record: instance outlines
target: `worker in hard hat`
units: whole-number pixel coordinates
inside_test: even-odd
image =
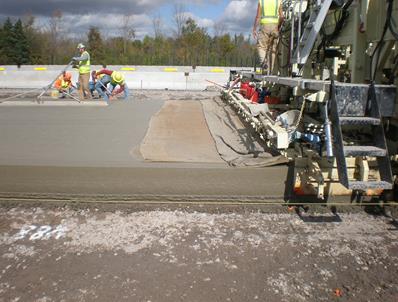
[[[81,100],[85,99],[86,98],[90,99],[91,98],[91,94],[89,88],[90,72],[91,68],[90,63],[90,56],[86,49],[85,45],[81,43],[79,43],[77,47],[79,51],[81,56],[79,57],[73,57],[73,61],[77,63],[77,67],[79,71],[79,81],[78,79],[79,87],[79,96]]]
[[[257,11],[253,27],[253,36],[257,41],[257,47],[263,73],[268,74],[272,72],[275,62],[277,50],[277,45],[279,33],[279,29],[283,21],[283,14],[281,0],[259,0]],[[260,27],[258,33],[257,30],[260,23]]]
[[[106,74],[101,74],[97,76],[97,73],[94,69],[91,73],[91,78],[89,83],[89,87],[91,95],[94,99],[94,91],[96,91],[95,85],[98,81],[98,80],[102,79],[105,75]],[[107,66],[104,63],[102,66],[103,69],[106,69]],[[102,87],[102,89],[105,93],[106,88],[107,87]]]
[[[124,99],[127,99],[129,94],[128,88],[124,78],[123,74],[119,72],[106,69],[103,69],[95,74],[98,77],[104,75],[101,79],[98,80],[95,86],[96,90],[103,99],[108,102],[110,97],[114,97],[123,92],[124,92]],[[119,86],[119,88],[115,90],[116,86]],[[102,90],[105,88],[105,91]]]
[[[65,94],[70,94],[73,87],[72,80],[72,74],[69,72],[64,71],[56,81],[55,80],[54,87],[59,91],[61,99],[62,98],[65,98]]]

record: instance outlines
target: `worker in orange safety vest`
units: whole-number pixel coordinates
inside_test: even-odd
[[[72,74],[69,72],[64,71],[56,81],[55,80],[54,86],[60,93],[61,94],[60,98],[65,98],[65,93],[70,94],[73,87],[72,80]]]

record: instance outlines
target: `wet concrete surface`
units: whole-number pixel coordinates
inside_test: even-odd
[[[143,159],[133,153],[139,146],[141,141],[145,135],[151,116],[159,110],[163,104],[163,100],[152,100],[145,102],[134,101],[128,102],[116,102],[107,107],[3,107],[0,111],[0,138],[2,142],[0,149],[0,165],[21,165],[107,167],[119,167],[134,166]]]
[[[0,301],[152,301],[279,301],[378,301],[393,302],[398,300],[398,240],[397,224],[385,217],[373,216],[361,212],[334,214],[328,212],[308,213],[301,217],[288,212],[264,213],[255,209],[221,212],[204,209],[145,210],[117,207],[103,208],[12,207],[3,204],[0,209]]]
[[[145,199],[146,194],[150,199],[152,195],[181,195],[188,199],[197,195],[213,196],[214,200],[217,196],[230,196],[243,198],[247,196],[258,197],[260,199],[283,198],[287,171],[287,167],[270,167],[265,169],[229,168],[216,168],[190,167],[183,168],[161,167],[151,168],[145,167],[125,168],[37,167],[7,166],[0,166],[0,192],[37,193],[57,193],[99,195],[104,194],[127,195],[140,195]]]
[[[145,162],[140,153],[140,145],[147,132],[151,118],[159,111],[167,100],[189,100],[193,102],[211,98],[219,93],[215,92],[138,91],[127,101],[120,100],[111,102],[111,106],[99,107],[74,106],[70,107],[58,107],[38,105],[32,106],[14,106],[0,107],[0,161],[0,165],[15,166],[46,166],[69,167],[145,167],[156,166],[156,163]],[[184,167],[178,163],[172,166]],[[33,100],[32,96],[25,100]],[[222,162],[218,166],[225,166]],[[198,166],[194,162],[192,166]]]
[[[127,101],[116,101],[105,107],[54,107],[48,106],[0,107],[0,192],[32,193],[99,194],[158,195],[178,195],[189,196],[200,195],[223,196],[229,195],[248,196],[262,196],[283,198],[285,181],[287,176],[287,166],[279,166],[265,169],[251,168],[232,168],[222,161],[213,163],[179,162],[149,162],[144,160],[140,153],[140,145],[147,132],[150,120],[162,107],[167,100],[189,101],[191,103],[205,99],[210,99],[219,92],[134,91],[132,98]],[[214,144],[211,140],[207,138],[207,143]],[[215,152],[213,146],[212,153],[213,158]],[[190,133],[188,128],[184,133]]]

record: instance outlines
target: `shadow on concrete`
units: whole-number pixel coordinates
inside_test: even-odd
[[[342,222],[342,221],[341,217],[337,214],[335,214],[332,216],[327,216],[323,215],[315,216],[311,215],[307,216],[303,215],[300,213],[298,213],[298,215],[303,222],[310,223],[338,223]]]
[[[395,219],[393,219],[389,222],[387,223],[393,227],[394,228],[389,228],[388,231],[398,231],[398,221]]]
[[[294,187],[294,162],[289,162],[288,165],[288,170],[285,182],[284,199],[284,201],[288,204],[295,200]]]

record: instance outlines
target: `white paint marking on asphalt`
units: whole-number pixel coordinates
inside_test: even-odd
[[[38,240],[43,238],[45,234],[51,230],[52,229],[51,226],[45,225],[44,226],[40,226],[35,233],[30,236],[29,240],[33,241],[34,240]]]
[[[20,240],[25,238],[29,233],[37,228],[37,226],[31,225],[27,226],[24,226],[15,236],[15,240]]]
[[[21,229],[14,237],[15,240],[20,240],[24,239],[29,236],[29,240],[33,241],[38,240],[47,240],[53,238],[57,240],[65,236],[65,234],[67,230],[64,226],[60,225],[54,227],[47,225],[40,226],[34,225],[26,225],[28,226],[23,226]]]

